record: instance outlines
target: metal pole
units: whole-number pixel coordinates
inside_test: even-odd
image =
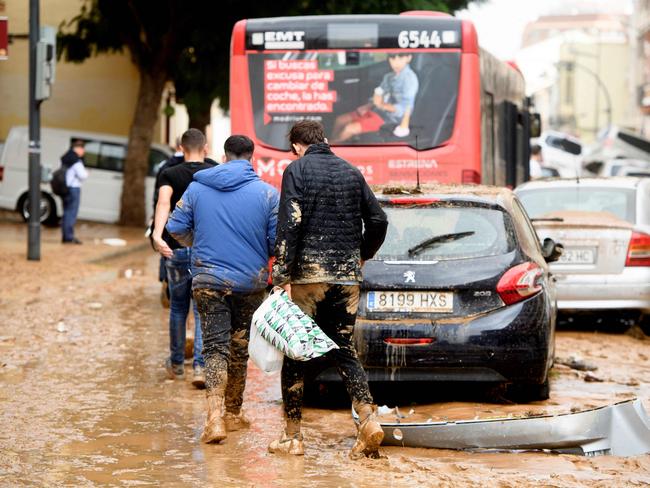
[[[30,216],[28,226],[28,260],[40,260],[40,184],[41,178],[40,155],[40,101],[36,100],[35,94],[36,88],[36,77],[37,45],[40,35],[39,0],[30,0],[29,7],[30,16],[29,21],[29,58],[30,62],[29,81],[29,145],[28,149],[29,155],[29,206]]]

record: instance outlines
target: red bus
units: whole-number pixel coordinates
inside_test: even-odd
[[[528,179],[529,143],[531,119],[524,91],[524,79],[516,67],[500,61],[479,47],[473,23],[440,13],[416,11],[395,15],[347,15],[268,18],[241,20],[234,26],[231,43],[230,108],[232,133],[248,134],[257,144],[253,165],[262,178],[278,186],[284,169],[293,159],[286,136],[292,124],[301,118],[322,121],[334,151],[360,169],[370,184],[459,183],[480,183],[513,186]]]

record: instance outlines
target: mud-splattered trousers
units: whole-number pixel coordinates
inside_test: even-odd
[[[327,353],[326,357],[333,361],[353,402],[371,404],[373,400],[369,390],[366,374],[359,360],[353,341],[353,330],[359,302],[359,285],[316,283],[314,284],[291,284],[292,300],[306,313],[312,317],[321,328],[339,347]],[[288,420],[297,421],[301,420],[304,388],[304,362],[292,360],[285,356],[281,376],[281,384],[285,413]]]
[[[193,292],[200,316],[203,335],[203,353],[205,360],[206,387],[208,396],[214,392],[223,392],[225,387],[225,408],[227,412],[238,414],[241,408],[246,381],[248,354],[248,344],[252,315],[264,299],[264,290],[247,293],[240,293],[211,288],[195,288]]]
[[[185,359],[186,325],[187,317],[190,309],[192,294],[192,278],[190,269],[191,261],[191,248],[186,247],[174,250],[171,258],[165,259],[165,265],[170,295],[170,316],[169,323],[170,345],[170,356],[173,364],[183,364]],[[195,325],[193,359],[193,367],[204,366],[204,359],[202,353],[202,337],[199,314],[194,302],[194,313]]]

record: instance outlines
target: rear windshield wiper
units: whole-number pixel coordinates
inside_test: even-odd
[[[543,221],[554,222],[564,222],[564,219],[560,217],[549,217],[547,218],[541,217],[537,218],[530,218],[531,222]]]
[[[451,233],[437,236],[427,239],[412,247],[408,251],[408,255],[411,256],[416,254],[422,250],[434,244],[445,242],[450,242],[456,240],[475,234],[475,231],[464,231],[466,232]]]

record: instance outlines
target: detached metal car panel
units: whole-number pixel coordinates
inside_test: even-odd
[[[555,318],[555,291],[539,241],[519,202],[510,190],[479,186],[465,187],[435,187],[435,193],[407,197],[377,196],[388,215],[389,225],[386,240],[375,258],[365,263],[358,317],[354,331],[357,351],[371,381],[472,381],[512,383],[527,400],[548,398],[548,371],[553,359]],[[320,372],[317,380],[329,381],[338,379],[335,370]]]
[[[558,262],[552,265],[552,270],[558,280],[558,308],[563,311],[606,310],[616,310],[618,314],[629,312],[635,315],[646,314],[641,323],[646,325],[650,311],[650,179],[628,177],[624,178],[595,178],[528,182],[517,188],[516,192],[534,223],[540,238],[549,237],[563,244],[566,250]]]

